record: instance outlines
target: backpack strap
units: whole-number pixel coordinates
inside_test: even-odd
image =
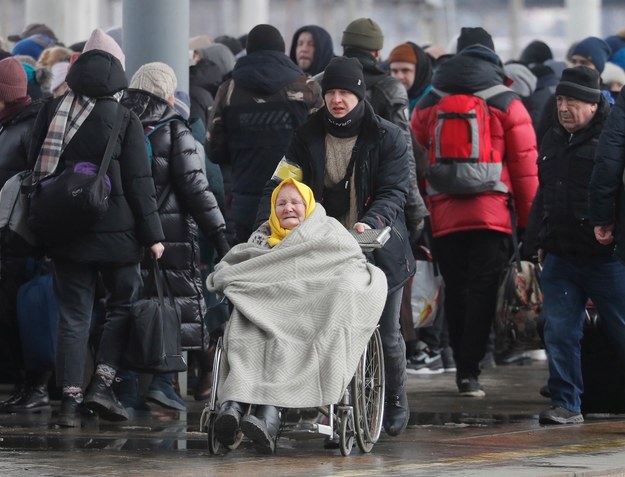
[[[488,100],[500,94],[507,92],[513,92],[510,88],[502,84],[498,84],[485,89],[481,90],[471,93],[448,93],[434,87],[430,90],[440,98],[454,94],[466,94],[478,96],[488,102]]]
[[[496,96],[505,92],[513,92],[510,88],[502,84],[498,84],[483,90],[477,91],[472,94],[479,97],[483,99],[488,102],[488,100]]]

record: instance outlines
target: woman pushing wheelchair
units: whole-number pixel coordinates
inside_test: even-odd
[[[289,177],[280,183],[272,193],[270,219],[252,235],[247,243],[235,246],[222,260],[207,280],[208,289],[226,296],[234,308],[224,334],[224,356],[219,374],[218,397],[221,407],[214,426],[215,436],[221,444],[231,447],[240,431],[253,442],[260,453],[273,453],[280,424],[280,408],[313,408],[339,402],[354,375],[361,355],[374,331],[384,307],[387,293],[387,282],[383,272],[367,262],[356,240],[338,221],[326,215],[324,208],[315,202],[311,188]]]

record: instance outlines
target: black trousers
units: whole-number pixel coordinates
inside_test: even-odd
[[[480,374],[479,362],[484,355],[495,312],[498,282],[511,253],[510,235],[488,229],[454,233],[434,239],[434,249],[445,283],[445,312],[448,324],[450,341],[457,367],[457,378],[476,377]]]
[[[59,309],[59,322],[57,340],[56,363],[57,385],[65,387],[83,387],[85,362],[98,281],[100,277],[104,286],[106,298],[106,313],[97,352],[96,362],[108,365],[116,369],[120,367],[120,359],[127,342],[130,324],[128,311],[131,304],[138,299],[142,283],[139,264],[95,263],[80,263],[63,260],[55,260],[54,283]]]

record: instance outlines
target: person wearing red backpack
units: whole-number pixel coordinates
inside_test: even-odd
[[[432,79],[433,89],[416,105],[410,124],[418,142],[429,151],[426,169],[426,202],[430,211],[435,253],[446,285],[445,312],[448,320],[451,344],[457,366],[456,379],[460,396],[484,397],[485,393],[478,380],[480,372],[479,362],[484,355],[495,311],[498,279],[510,255],[510,239],[513,228],[510,204],[515,207],[518,229],[525,229],[531,204],[538,185],[536,163],[537,155],[536,140],[530,117],[517,94],[506,87],[507,78],[491,37],[483,28],[464,28],[456,44],[458,53],[437,68]]]

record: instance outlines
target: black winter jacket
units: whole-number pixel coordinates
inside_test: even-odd
[[[78,234],[66,243],[48,246],[46,253],[54,259],[64,259],[80,262],[139,263],[143,257],[143,246],[148,247],[165,239],[156,208],[155,192],[143,136],[143,129],[137,116],[125,108],[122,126],[107,174],[112,182],[108,210],[92,229]],[[126,77],[119,61],[109,54],[100,50],[93,50],[82,54],[72,67],[67,77],[67,83],[75,93],[98,99],[92,111],[62,153],[57,172],[78,162],[87,161],[100,165],[117,111],[120,106],[112,96],[127,87]],[[34,164],[48,129],[49,124],[61,99],[59,98],[45,104],[36,120],[29,160]]]
[[[409,104],[408,94],[402,83],[384,70],[373,56],[369,53],[358,49],[347,48],[344,56],[356,58],[363,66],[363,71],[366,87],[366,97],[376,114],[392,123],[400,128],[409,147],[408,152],[410,178],[408,196],[405,208],[407,226],[413,242],[417,241],[423,226],[423,219],[428,213],[425,203],[419,191],[417,183],[417,166],[415,156],[415,151],[412,146],[413,138],[410,127],[408,110]]]
[[[390,293],[403,286],[415,270],[415,261],[411,252],[405,220],[404,211],[409,184],[408,146],[403,138],[402,132],[398,127],[374,114],[372,107],[367,102],[365,115],[354,150],[356,155],[355,166],[355,182],[359,221],[375,228],[392,227],[391,237],[384,247],[373,252],[371,261],[385,272]],[[325,146],[324,108],[314,114],[294,135],[287,154],[287,159],[299,165],[303,171],[303,180],[313,191],[316,198],[323,198],[326,153]],[[277,184],[270,181],[266,186],[258,218],[268,219],[270,211],[270,198],[272,190]]]
[[[28,156],[32,130],[37,115],[42,106],[42,102],[35,102],[26,106],[13,116],[0,125],[0,189],[9,178],[22,171],[32,168],[33,164],[28,164]]]
[[[598,109],[590,123],[584,128],[574,133],[567,132],[559,122],[547,131],[540,147],[538,158],[539,188],[531,210],[529,232],[538,229],[538,247],[543,249],[547,253],[552,253],[570,260],[581,261],[589,259],[604,258],[608,259],[612,256],[613,246],[600,245],[595,238],[588,200],[590,180],[593,171],[595,154],[600,134],[610,109],[606,99],[602,97]],[[528,240],[533,241],[528,234]]]
[[[294,130],[304,122],[310,113],[323,105],[319,85],[313,82],[284,54],[274,51],[258,51],[238,59],[231,78],[220,86],[211,115],[209,127],[210,135],[210,160],[221,165],[231,165],[232,217],[235,223],[252,229],[265,183],[271,178],[278,163],[284,155]]]
[[[202,167],[203,158],[197,151],[192,132],[176,111],[160,98],[142,90],[128,89],[122,103],[140,117],[144,129],[163,123],[149,138],[153,153],[152,172],[158,198],[164,193],[168,193],[159,210],[159,215],[163,226],[165,251],[159,262],[165,271],[172,293],[182,312],[182,344],[185,349],[200,348],[207,337],[203,329],[203,318],[206,312],[206,306],[203,298],[201,277],[199,269],[200,260],[198,238],[198,225],[203,234],[211,239],[222,256],[228,248],[224,233],[225,223],[214,195],[211,191]],[[146,280],[145,296],[153,296],[157,294],[152,281]],[[145,276],[151,268],[151,258],[143,264]]]
[[[602,130],[596,152],[590,187],[590,205],[591,219],[595,225],[606,225],[615,224],[616,249],[615,253],[621,260],[625,262],[625,195],[623,181],[623,176],[625,169],[625,89],[622,89],[617,99],[616,104],[612,107],[608,118]]]
[[[32,130],[38,113],[42,106],[42,102],[35,102],[25,106],[0,124],[0,189],[9,178],[22,171],[32,169],[34,164],[29,163],[28,156]],[[8,279],[10,267],[7,263],[7,259],[37,255],[37,251],[18,235],[10,231],[7,226],[2,232],[1,239],[2,239],[0,259],[2,263],[0,267],[0,278],[4,280]]]

